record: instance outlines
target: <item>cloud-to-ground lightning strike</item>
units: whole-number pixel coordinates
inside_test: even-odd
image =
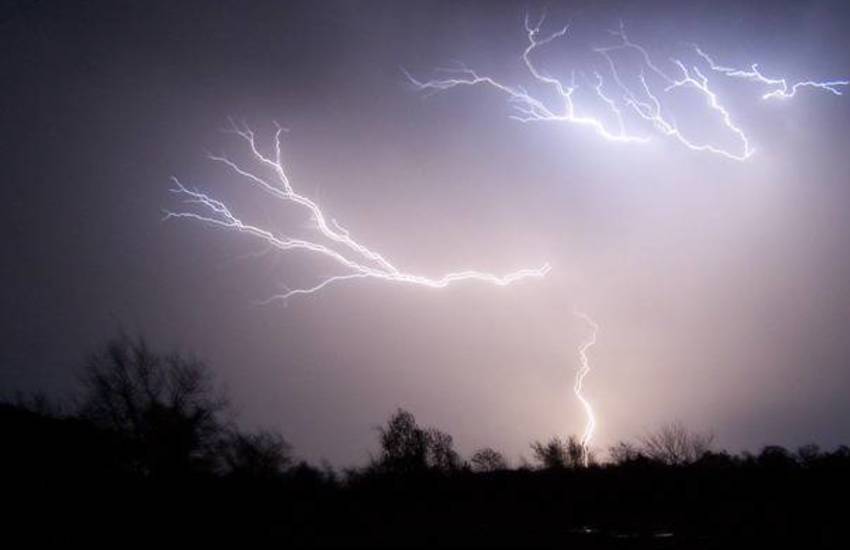
[[[585,428],[580,440],[580,444],[582,449],[582,460],[585,467],[589,466],[590,454],[590,445],[596,426],[596,421],[593,409],[590,403],[583,393],[583,386],[584,380],[591,369],[588,354],[588,350],[596,344],[599,327],[589,316],[576,310],[575,315],[581,319],[590,327],[591,331],[589,337],[582,342],[578,349],[580,364],[579,369],[576,374],[574,385],[574,393],[584,409],[586,417],[586,423]]]
[[[693,151],[719,155],[731,160],[742,161],[749,159],[755,151],[743,129],[734,122],[732,115],[722,104],[716,92],[712,90],[705,72],[695,65],[686,65],[681,59],[672,58],[668,60],[681,76],[672,76],[653,61],[648,51],[628,38],[623,24],[616,30],[608,31],[619,43],[593,49],[604,60],[603,68],[593,68],[591,80],[584,71],[579,74],[588,85],[583,88],[595,95],[595,103],[605,111],[603,118],[579,112],[575,96],[578,88],[575,71],[571,72],[570,82],[565,82],[544,72],[531,59],[537,49],[565,36],[568,26],[548,35],[541,35],[542,18],[534,25],[526,16],[525,27],[528,43],[522,54],[523,64],[535,84],[555,92],[557,101],[553,103],[534,96],[525,87],[509,85],[464,66],[439,71],[451,74],[448,78],[421,81],[404,71],[410,81],[419,91],[438,92],[460,86],[489,86],[507,95],[514,112],[510,118],[524,123],[540,121],[558,122],[589,127],[599,136],[608,141],[624,143],[647,143],[653,131]],[[693,90],[702,97],[706,106],[729,136],[727,145],[712,144],[684,132],[676,123],[666,104],[669,94],[680,89]],[[762,98],[792,98],[800,88],[817,88],[842,96],[840,88],[849,85],[848,81],[803,81],[790,84],[785,80],[765,77],[754,64],[749,72],[717,65],[712,58],[696,47],[697,53],[710,69],[729,77],[751,80],[772,87]],[[622,50],[636,52],[640,60],[638,71],[633,76],[639,85],[628,85],[623,77],[621,65],[616,58]],[[645,133],[627,132],[625,113],[630,113],[632,119],[649,127]],[[611,78],[607,83],[603,73]]]
[[[421,80],[404,71],[411,84],[422,93],[436,93],[463,86],[482,86],[492,88],[505,95],[513,111],[509,117],[522,123],[551,122],[587,127],[604,140],[617,143],[642,144],[650,141],[653,132],[672,140],[692,151],[713,154],[734,161],[745,161],[756,153],[751,141],[709,84],[708,74],[748,80],[766,86],[769,90],[762,95],[762,99],[791,99],[802,89],[809,88],[824,91],[840,96],[850,81],[842,80],[816,81],[808,80],[791,83],[786,79],[766,77],[754,63],[748,71],[721,65],[696,45],[691,45],[696,53],[696,65],[677,58],[667,60],[669,69],[665,70],[655,62],[647,49],[631,40],[622,21],[617,29],[608,32],[616,43],[592,49],[601,65],[579,73],[583,88],[593,100],[579,108],[576,70],[571,70],[569,80],[559,79],[539,67],[535,61],[541,48],[568,35],[567,25],[547,35],[542,32],[543,16],[534,24],[526,15],[524,25],[527,44],[521,55],[523,69],[530,77],[530,83],[546,95],[535,95],[522,85],[512,85],[463,65],[450,69],[437,69],[447,77]],[[671,93],[687,90],[697,98],[727,136],[720,145],[694,135],[694,130],[684,131],[676,122],[670,105]],[[587,420],[581,443],[584,465],[588,464],[592,439],[596,424],[593,408],[582,392],[584,379],[591,370],[587,352],[596,342],[599,326],[585,314],[575,313],[592,328],[591,336],[579,346],[580,367],[575,378],[574,393],[584,409]],[[594,117],[594,110],[602,115]]]
[[[460,281],[477,281],[499,286],[505,286],[527,278],[541,278],[551,270],[548,263],[536,269],[523,269],[502,275],[472,270],[453,272],[434,278],[402,271],[380,254],[358,242],[332,218],[328,218],[316,202],[295,190],[284,168],[281,151],[281,134],[284,130],[278,126],[274,141],[274,156],[270,157],[260,151],[253,130],[234,124],[230,130],[247,142],[253,159],[275,177],[262,176],[260,172],[246,169],[224,156],[210,155],[210,159],[224,164],[236,175],[282,202],[302,207],[309,215],[318,234],[315,240],[304,239],[281,235],[262,227],[246,223],[232,212],[228,205],[196,189],[189,189],[175,177],[173,192],[184,197],[185,203],[199,207],[194,211],[166,211],[166,218],[182,218],[196,220],[213,226],[246,234],[280,251],[299,250],[307,251],[331,260],[345,269],[346,273],[329,277],[310,287],[291,289],[273,296],[266,301],[283,300],[299,295],[314,293],[333,283],[353,279],[370,278],[417,285],[430,288],[443,288]]]

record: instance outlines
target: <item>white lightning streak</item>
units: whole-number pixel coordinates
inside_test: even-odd
[[[796,82],[790,85],[785,78],[771,78],[764,75],[760,70],[758,64],[752,64],[749,70],[738,69],[717,64],[712,57],[707,54],[698,45],[693,45],[696,52],[708,65],[711,69],[728,77],[742,79],[768,86],[774,89],[762,95],[762,99],[789,99],[795,96],[800,88],[812,88],[824,90],[838,96],[844,95],[840,87],[850,86],[850,81],[846,80],[820,81],[809,80]]]
[[[173,192],[184,197],[186,204],[195,205],[198,210],[178,211],[166,211],[166,219],[175,218],[190,219],[248,235],[280,251],[303,250],[331,260],[345,269],[347,273],[326,278],[312,287],[290,289],[265,301],[284,300],[294,296],[314,293],[333,283],[352,279],[371,278],[435,288],[444,288],[453,283],[464,281],[479,281],[503,287],[527,278],[541,278],[550,271],[548,262],[538,269],[524,269],[502,275],[472,270],[449,273],[437,278],[433,278],[402,271],[380,254],[353,239],[348,231],[340,226],[334,219],[329,219],[315,202],[295,190],[285,170],[281,153],[281,126],[276,129],[274,145],[274,158],[267,156],[259,150],[253,130],[233,124],[230,130],[247,142],[253,159],[273,174],[273,178],[264,177],[258,172],[245,169],[226,157],[210,155],[210,159],[224,164],[234,173],[281,202],[303,207],[310,216],[318,233],[316,240],[303,239],[277,234],[267,229],[244,222],[224,203],[196,189],[189,189],[175,177]]]
[[[733,122],[731,114],[722,106],[716,94],[709,87],[707,78],[694,66],[691,71],[678,59],[669,60],[682,71],[682,77],[678,79],[673,78],[659,68],[652,60],[646,49],[630,40],[626,34],[624,26],[621,22],[619,30],[609,32],[620,40],[621,44],[605,48],[598,48],[594,50],[606,59],[615,81],[624,93],[624,101],[642,118],[652,124],[655,129],[664,135],[673,138],[686,147],[694,151],[707,152],[720,155],[732,160],[741,161],[748,159],[754,152],[744,132]],[[724,127],[734,135],[741,144],[740,151],[734,151],[707,144],[696,143],[693,139],[685,136],[672,121],[665,117],[660,99],[652,90],[642,70],[638,77],[642,87],[642,92],[649,102],[639,100],[634,93],[623,83],[615,62],[609,52],[628,48],[639,53],[647,69],[665,83],[664,94],[679,88],[692,88],[704,97],[710,109],[718,115]]]
[[[444,72],[456,73],[458,77],[425,81],[418,80],[405,70],[406,75],[412,84],[421,91],[442,91],[459,86],[488,85],[508,95],[508,100],[515,110],[511,118],[524,123],[539,121],[560,122],[590,127],[598,135],[609,141],[627,143],[642,143],[648,141],[647,137],[627,133],[618,110],[611,99],[601,92],[602,77],[596,72],[597,84],[593,87],[601,102],[609,106],[617,122],[617,130],[611,130],[600,120],[591,116],[578,114],[573,95],[578,88],[574,81],[568,85],[557,79],[543,73],[531,59],[531,54],[538,48],[566,35],[567,27],[545,37],[540,38],[542,19],[533,27],[526,16],[525,22],[528,44],[522,55],[524,65],[535,80],[556,92],[560,104],[550,107],[543,101],[533,96],[521,86],[510,86],[500,82],[491,77],[478,74],[475,70],[464,67],[453,69],[440,69]]]
[[[460,86],[486,85],[505,93],[515,112],[510,118],[522,122],[547,121],[589,126],[596,134],[609,141],[625,143],[646,143],[650,137],[626,132],[620,103],[663,136],[674,139],[690,150],[715,154],[737,161],[747,160],[754,152],[743,130],[734,124],[731,115],[721,104],[716,94],[709,88],[708,79],[695,67],[691,70],[678,60],[671,60],[684,74],[677,80],[664,72],[653,61],[647,50],[629,39],[621,22],[620,29],[609,33],[620,39],[620,44],[593,50],[605,58],[610,74],[623,96],[615,99],[603,91],[604,79],[598,71],[593,71],[596,81],[589,87],[616,123],[612,130],[601,119],[578,113],[574,96],[578,88],[573,77],[569,84],[546,74],[536,66],[530,56],[536,49],[566,35],[567,27],[545,37],[540,38],[542,19],[536,25],[531,25],[527,16],[525,22],[528,44],[521,56],[525,67],[536,82],[556,92],[559,104],[552,106],[532,95],[521,86],[511,86],[466,67],[441,70],[457,74],[454,78],[420,81],[405,71],[409,80],[418,90],[438,92]],[[739,149],[733,150],[700,142],[687,136],[664,113],[663,102],[650,86],[641,69],[638,78],[641,84],[641,90],[633,90],[624,83],[611,52],[629,49],[639,53],[646,68],[663,81],[665,94],[679,88],[692,88],[704,97],[710,109],[717,114],[721,123],[740,143]]]
[[[599,327],[588,315],[580,312],[574,314],[588,324],[591,329],[590,336],[582,342],[578,349],[580,363],[580,367],[576,374],[574,385],[574,393],[582,405],[587,419],[584,431],[580,440],[582,451],[582,458],[584,466],[587,467],[589,463],[590,453],[590,445],[596,426],[596,421],[593,409],[590,403],[583,393],[583,387],[584,379],[591,370],[588,355],[588,351],[592,346],[596,344]]]

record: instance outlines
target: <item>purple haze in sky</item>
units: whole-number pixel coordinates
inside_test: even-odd
[[[586,417],[571,391],[586,326],[572,311],[585,311],[601,326],[583,389],[597,412],[595,443],[599,449],[673,420],[715,432],[721,445],[735,450],[775,443],[792,446],[812,441],[828,446],[850,441],[850,161],[847,156],[850,97],[803,90],[791,101],[762,101],[753,83],[709,75],[757,151],[746,163],[694,152],[662,138],[640,145],[611,143],[576,125],[516,123],[502,93],[482,88],[455,89],[424,96],[411,85],[401,68],[423,77],[455,60],[513,83],[523,83],[524,14],[540,12],[543,4],[498,2],[18,2],[0,12],[2,203],[3,256],[0,385],[6,393],[43,389],[58,396],[70,391],[83,356],[120,328],[145,334],[155,346],[193,351],[224,379],[246,424],[279,428],[304,458],[361,464],[376,445],[375,428],[399,405],[452,434],[462,452],[489,445],[516,459],[533,439],[583,432]],[[624,21],[631,36],[663,62],[693,41],[724,63],[800,79],[850,77],[849,11],[843,2],[683,3],[578,3],[548,9],[547,26],[571,22],[573,32],[540,59],[551,71],[587,66],[592,47],[611,40],[606,31]],[[288,284],[298,286],[335,273],[335,265],[298,252],[263,255],[243,237],[188,223],[162,222],[162,210],[174,207],[170,176],[221,197],[269,229],[302,231],[309,221],[252,192],[206,155],[237,151],[232,135],[222,133],[229,116],[248,122],[260,136],[272,137],[276,120],[289,129],[283,151],[293,182],[356,236],[411,272],[437,276],[461,267],[500,272],[552,263],[547,277],[503,288],[471,283],[438,290],[372,280],[344,282],[282,304],[256,305]],[[676,121],[694,131],[712,132],[685,104]]]

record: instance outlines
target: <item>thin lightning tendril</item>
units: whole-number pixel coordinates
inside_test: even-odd
[[[645,48],[629,39],[622,21],[618,30],[608,31],[620,42],[612,46],[594,48],[594,52],[605,59],[606,70],[614,84],[607,85],[601,71],[593,70],[593,81],[582,74],[587,86],[614,124],[587,114],[579,114],[574,95],[579,88],[573,72],[569,83],[548,75],[533,62],[532,55],[537,49],[565,36],[568,26],[548,35],[541,35],[542,17],[534,26],[526,15],[525,26],[528,43],[522,54],[523,65],[536,83],[555,92],[558,102],[552,104],[532,95],[523,86],[511,86],[464,66],[438,70],[456,75],[450,78],[420,81],[406,71],[407,79],[420,91],[436,93],[460,86],[488,86],[506,94],[514,112],[509,117],[522,123],[542,121],[572,124],[589,127],[606,141],[625,143],[647,143],[651,136],[632,133],[626,130],[625,111],[659,134],[675,141],[690,150],[718,155],[734,161],[746,161],[756,152],[745,132],[735,123],[731,114],[722,104],[716,92],[710,88],[708,76],[695,65],[689,66],[679,59],[668,59],[682,76],[675,77],[662,70]],[[737,145],[733,148],[703,142],[686,134],[677,125],[665,106],[668,95],[679,89],[693,90],[703,98],[708,108]],[[764,76],[754,64],[749,72],[719,65],[695,45],[697,53],[711,70],[733,78],[742,78],[771,86],[772,90],[763,95],[764,99],[794,97],[800,88],[816,88],[842,96],[841,87],[850,85],[850,81],[802,81],[789,85],[785,79],[775,79]],[[614,52],[635,51],[640,59],[640,68],[636,78],[640,85],[630,86],[625,83]],[[618,89],[617,95],[605,91],[606,86]]]
[[[595,51],[606,59],[615,82],[623,92],[624,101],[638,116],[651,124],[657,131],[666,136],[675,139],[690,150],[717,154],[733,160],[742,161],[748,159],[754,152],[745,134],[733,121],[730,113],[721,105],[717,96],[709,87],[708,80],[696,66],[690,69],[679,59],[669,59],[683,73],[679,79],[670,76],[659,68],[652,60],[647,50],[641,46],[631,41],[625,32],[625,27],[621,22],[619,30],[609,32],[621,40],[619,45],[603,48],[596,48]],[[663,92],[667,93],[680,88],[692,88],[704,97],[710,109],[718,115],[724,127],[736,137],[741,145],[740,151],[733,151],[706,144],[700,144],[685,135],[664,113],[661,100],[653,91],[647,80],[643,67],[638,77],[645,100],[638,99],[635,93],[623,83],[611,52],[628,48],[639,53],[647,70],[664,82]]]
[[[588,315],[580,312],[575,312],[575,315],[587,323],[591,330],[589,337],[580,344],[578,351],[580,363],[580,367],[576,374],[574,385],[574,393],[581,404],[584,410],[587,419],[584,431],[580,440],[582,452],[582,462],[585,467],[589,466],[590,454],[590,445],[596,426],[596,421],[593,409],[589,401],[583,394],[583,387],[584,379],[591,370],[588,355],[588,350],[596,344],[599,327]]]
[[[522,55],[523,64],[535,80],[556,92],[560,104],[549,107],[544,101],[533,96],[521,86],[510,86],[464,66],[452,69],[439,69],[440,71],[457,74],[454,78],[420,81],[405,70],[405,74],[413,85],[421,91],[439,92],[459,86],[473,86],[481,84],[492,87],[506,94],[514,110],[511,118],[523,123],[544,121],[566,123],[589,127],[596,133],[608,141],[628,143],[635,142],[641,143],[648,141],[647,137],[627,133],[621,114],[614,101],[602,92],[603,81],[600,73],[594,73],[597,81],[592,87],[601,101],[608,106],[617,122],[616,130],[611,130],[600,120],[591,116],[579,114],[575,103],[574,94],[578,88],[574,76],[569,84],[547,75],[538,68],[532,59],[532,55],[538,48],[566,35],[568,27],[564,27],[560,30],[549,35],[541,37],[541,28],[543,18],[534,26],[526,15],[525,26],[528,43]]]
[[[728,77],[742,79],[768,86],[774,89],[762,95],[762,99],[789,99],[794,97],[800,88],[814,88],[824,90],[841,97],[844,93],[838,88],[850,86],[850,81],[846,80],[822,81],[799,81],[789,85],[785,78],[771,78],[764,75],[760,70],[758,64],[752,64],[749,70],[737,69],[717,64],[714,59],[702,50],[699,46],[692,44],[696,52],[708,65],[711,69]]]
[[[166,211],[165,219],[179,218],[196,220],[213,226],[246,234],[279,251],[303,250],[331,260],[345,269],[348,273],[328,277],[312,287],[289,289],[272,297],[262,303],[314,293],[333,283],[354,279],[370,278],[417,285],[437,289],[462,281],[478,281],[500,286],[506,286],[527,278],[542,278],[552,269],[548,263],[537,269],[524,269],[501,275],[473,270],[454,272],[435,278],[402,271],[380,254],[355,240],[336,220],[329,218],[314,201],[294,189],[283,164],[281,149],[281,135],[284,130],[278,125],[274,141],[274,158],[260,152],[252,129],[232,123],[231,131],[248,143],[253,160],[273,174],[274,178],[261,176],[260,172],[247,170],[225,156],[209,155],[209,159],[223,164],[238,176],[281,202],[301,206],[310,216],[318,233],[316,240],[302,239],[278,234],[262,227],[243,222],[225,203],[196,189],[188,188],[176,178],[172,178],[175,186],[171,191],[185,198],[183,203],[196,206],[198,210]]]
[[[547,74],[533,61],[539,49],[567,35],[568,25],[548,35],[542,34],[543,16],[534,25],[527,15],[524,22],[527,44],[521,56],[523,66],[538,87],[554,93],[554,101],[539,98],[520,85],[510,85],[461,64],[454,68],[437,69],[449,77],[421,81],[402,68],[412,86],[425,93],[437,93],[463,86],[483,86],[492,88],[504,94],[513,111],[509,118],[522,123],[553,122],[586,127],[605,141],[628,144],[644,144],[651,141],[651,131],[636,133],[627,130],[631,119],[692,151],[714,154],[735,161],[747,161],[755,151],[743,129],[738,126],[709,83],[706,72],[675,57],[668,60],[678,76],[663,71],[646,49],[629,38],[622,22],[617,30],[608,31],[619,43],[592,49],[604,62],[604,70],[593,69],[590,76],[580,71],[584,86],[580,87],[573,70],[568,82]],[[358,242],[334,218],[328,218],[316,202],[295,190],[284,167],[281,148],[282,127],[276,126],[273,157],[261,152],[252,129],[232,123],[230,131],[247,142],[253,160],[264,172],[248,170],[225,156],[209,155],[210,160],[224,164],[231,172],[281,202],[303,208],[312,221],[317,234],[315,239],[304,239],[278,234],[262,227],[243,222],[225,203],[172,178],[175,186],[172,191],[196,209],[166,213],[165,219],[177,218],[196,220],[212,226],[248,235],[277,251],[302,250],[330,260],[344,269],[345,273],[324,278],[313,286],[291,289],[266,299],[264,303],[315,293],[334,283],[356,279],[377,279],[438,289],[463,281],[477,281],[504,287],[524,279],[544,277],[551,269],[548,263],[536,269],[524,269],[501,275],[472,270],[453,272],[434,278],[402,271],[379,253]],[[758,84],[767,88],[761,99],[792,99],[802,89],[820,90],[841,97],[850,80],[796,81],[766,76],[754,62],[747,70],[719,64],[696,44],[691,45],[702,65],[717,74]],[[678,90],[689,90],[701,96],[710,111],[737,145],[731,148],[703,142],[680,129],[666,106],[669,95]],[[585,429],[580,439],[583,466],[589,466],[591,442],[597,426],[594,411],[583,391],[585,378],[591,370],[588,352],[596,343],[599,325],[583,312],[574,313],[590,327],[590,335],[578,346],[579,364],[572,389],[586,416]],[[625,82],[618,60],[626,51],[635,52],[640,60],[638,73],[632,77],[640,85],[630,85]],[[588,90],[605,112],[603,119],[578,109],[576,91]]]

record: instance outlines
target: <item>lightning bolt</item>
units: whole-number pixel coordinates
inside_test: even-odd
[[[435,93],[462,86],[485,86],[493,88],[506,95],[514,111],[509,117],[523,123],[546,121],[589,127],[595,134],[608,141],[641,145],[651,140],[651,136],[627,131],[626,114],[649,130],[675,141],[689,150],[717,155],[735,161],[746,161],[756,152],[750,140],[711,87],[708,76],[695,65],[689,66],[676,57],[668,60],[675,69],[675,77],[662,69],[652,58],[647,49],[631,40],[626,33],[624,23],[608,33],[618,41],[614,45],[592,49],[604,60],[604,69],[593,67],[591,79],[582,72],[582,77],[596,104],[603,109],[606,117],[602,118],[579,112],[575,95],[579,87],[573,70],[569,82],[550,76],[536,65],[532,55],[540,48],[567,35],[568,26],[546,36],[541,33],[544,17],[533,25],[526,15],[525,28],[528,43],[522,54],[523,65],[534,83],[554,93],[555,101],[546,101],[533,95],[520,85],[510,85],[461,65],[457,68],[437,70],[450,74],[448,78],[421,81],[404,71],[411,84],[419,91]],[[676,123],[666,106],[671,93],[685,89],[695,91],[735,145],[723,146],[706,142],[684,132]],[[816,88],[842,96],[841,88],[850,85],[850,81],[801,81],[790,84],[784,79],[767,78],[755,64],[747,71],[719,65],[698,47],[694,46],[698,54],[712,70],[729,77],[751,80],[772,87],[762,98],[792,98],[801,88]],[[623,51],[635,52],[639,58],[639,69],[633,77],[637,84],[631,86],[626,83],[617,59]],[[607,83],[603,73],[611,77]]]
[[[730,113],[720,102],[717,95],[710,89],[707,77],[694,65],[690,70],[680,59],[669,59],[681,72],[681,77],[677,78],[671,77],[656,65],[645,48],[631,41],[626,33],[624,25],[621,21],[619,30],[613,30],[608,32],[620,40],[620,44],[604,48],[597,48],[593,50],[605,58],[615,82],[623,92],[624,101],[639,117],[648,122],[660,133],[676,140],[690,150],[717,154],[732,160],[741,161],[748,159],[754,152],[746,135],[733,121]],[[702,95],[708,106],[719,118],[724,127],[736,137],[740,144],[739,151],[726,149],[714,145],[696,142],[693,138],[688,138],[664,112],[662,101],[649,84],[645,74],[646,69],[664,84],[663,90],[665,94],[680,88],[690,88]],[[619,50],[632,50],[638,53],[642,60],[642,66],[638,76],[642,93],[637,94],[624,84],[614,59],[610,53]]]
[[[244,168],[225,156],[210,155],[209,159],[223,164],[235,175],[282,203],[299,206],[309,215],[317,234],[315,239],[304,239],[278,234],[268,229],[247,223],[235,215],[227,204],[198,190],[187,187],[176,178],[172,178],[174,185],[172,192],[182,197],[184,203],[196,207],[182,211],[165,211],[165,219],[190,219],[216,227],[248,235],[278,251],[302,250],[331,260],[346,271],[341,274],[327,277],[311,287],[290,289],[269,298],[264,303],[317,292],[331,284],[354,279],[377,279],[438,289],[463,281],[477,281],[503,287],[528,278],[542,278],[551,270],[548,263],[536,269],[523,269],[502,275],[472,270],[453,272],[434,278],[402,271],[382,255],[357,241],[334,219],[328,218],[316,202],[295,190],[287,174],[282,160],[281,139],[283,129],[278,125],[274,140],[274,157],[269,156],[260,151],[253,131],[245,126],[239,126],[232,122],[229,131],[246,141],[253,160],[271,176],[263,176],[261,171]]]
[[[583,313],[577,311],[573,313],[581,319],[590,327],[591,331],[589,337],[580,344],[578,351],[580,363],[580,367],[576,374],[574,385],[574,393],[584,409],[586,417],[586,422],[584,431],[580,440],[580,444],[582,449],[582,460],[585,467],[589,466],[590,450],[590,445],[596,426],[596,421],[593,409],[590,403],[583,393],[583,387],[584,379],[591,370],[588,355],[588,350],[596,344],[599,327],[589,316]]]
[[[452,78],[420,81],[404,70],[405,74],[414,87],[421,91],[439,92],[460,86],[486,85],[505,93],[514,111],[510,118],[524,123],[545,121],[565,123],[588,127],[601,137],[609,141],[625,143],[640,143],[648,141],[648,137],[630,134],[626,131],[622,115],[615,102],[602,91],[603,81],[600,73],[594,73],[596,82],[591,85],[600,101],[611,111],[616,123],[614,128],[610,128],[598,118],[585,114],[579,114],[574,96],[578,88],[574,73],[571,82],[567,84],[556,78],[547,75],[532,61],[532,54],[539,48],[566,35],[568,27],[564,27],[558,31],[545,36],[541,34],[542,18],[534,26],[526,15],[525,27],[528,43],[522,55],[523,64],[534,80],[556,93],[558,100],[554,105],[549,105],[541,99],[533,96],[521,86],[509,86],[489,76],[481,75],[476,71],[462,65],[456,68],[438,69],[438,71],[455,74]]]
[[[850,86],[850,81],[844,80],[822,81],[815,81],[809,80],[796,82],[789,85],[786,78],[771,78],[764,75],[760,70],[758,64],[752,64],[749,70],[739,69],[721,65],[715,62],[713,58],[706,53],[696,44],[691,44],[695,51],[708,65],[713,70],[731,78],[736,78],[758,83],[769,87],[773,89],[762,95],[762,99],[789,99],[794,97],[799,89],[806,88],[813,88],[823,90],[838,96],[844,95],[840,87]]]

